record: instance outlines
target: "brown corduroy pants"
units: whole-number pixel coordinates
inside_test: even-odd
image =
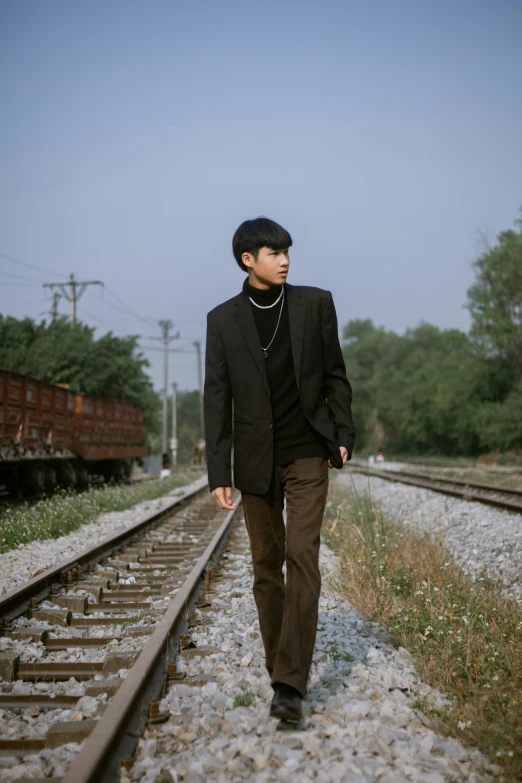
[[[281,682],[292,686],[305,696],[316,636],[321,579],[319,568],[320,533],[328,489],[328,470],[327,459],[320,457],[295,460],[287,465],[275,467],[270,491],[265,495],[242,494],[245,518],[250,542],[254,574],[253,591],[258,611],[261,633],[265,650],[267,668],[272,683]],[[286,498],[286,529],[282,512]],[[283,566],[286,561],[286,582],[283,573]]]

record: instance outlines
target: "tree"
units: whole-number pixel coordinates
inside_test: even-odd
[[[468,289],[468,305],[472,318],[472,335],[488,356],[498,355],[509,361],[512,365],[517,379],[522,380],[522,218],[516,221],[520,231],[508,230],[499,234],[496,245],[489,247],[474,263],[477,277],[475,283]]]
[[[472,328],[469,336],[457,330],[443,330],[426,323],[401,335],[377,327],[369,320],[350,321],[343,329],[343,350],[350,380],[354,389],[354,417],[357,433],[357,448],[372,452],[380,445],[398,453],[478,454],[481,450],[516,450],[522,448],[522,219],[516,222],[520,231],[511,230],[500,233],[495,245],[487,248],[474,264],[476,279],[468,291],[468,305],[472,318]]]
[[[429,324],[422,324],[398,339],[386,357],[386,364],[381,370],[382,379],[377,400],[381,419],[390,446],[399,451],[422,453],[428,452],[449,454],[476,453],[478,449],[478,439],[475,426],[476,406],[481,400],[482,376],[486,369],[483,363],[474,355],[472,345],[468,337],[457,330],[441,330]]]
[[[178,393],[177,405],[178,415],[178,455],[180,463],[190,463],[193,461],[195,445],[200,437],[200,423],[199,390],[183,391]]]
[[[371,321],[352,321],[344,329],[344,352],[349,377],[354,389],[354,416],[357,433],[357,449],[373,451],[380,446],[395,452],[413,453],[474,454],[485,444],[480,409],[482,402],[497,400],[510,389],[509,373],[498,359],[484,359],[477,354],[469,337],[458,330],[441,330],[431,324],[423,324],[401,336],[374,326]]]
[[[349,322],[343,329],[343,350],[348,376],[354,392],[353,411],[357,437],[357,448],[363,447],[374,451],[381,446],[382,437],[377,408],[377,394],[380,381],[380,373],[389,344],[396,336],[392,333],[375,326],[371,320],[356,319]]]

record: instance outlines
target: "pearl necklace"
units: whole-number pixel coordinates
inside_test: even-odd
[[[281,299],[281,305],[279,314],[275,330],[272,338],[269,343],[266,347],[261,346],[263,358],[266,360],[268,357],[268,350],[271,346],[275,339],[278,329],[280,322],[284,304],[284,289],[283,287],[281,294],[276,303]]]
[[[284,290],[284,286],[282,286],[280,295],[279,296],[272,304],[264,306],[259,304],[253,300],[249,295],[249,298],[250,302],[256,307],[260,309],[269,309],[275,307],[281,299],[283,296]]]

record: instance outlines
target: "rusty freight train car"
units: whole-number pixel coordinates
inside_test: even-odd
[[[59,486],[71,487],[85,485],[92,476],[100,476],[107,480],[124,478],[130,475],[134,461],[146,455],[143,412],[140,408],[92,396],[84,395],[19,374],[0,370],[0,485],[6,486],[14,494],[21,494],[25,491],[39,491]]]

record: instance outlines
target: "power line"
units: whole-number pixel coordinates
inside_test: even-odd
[[[123,307],[123,312],[127,313],[149,326],[154,323],[154,319],[145,317],[141,315],[134,310],[129,306],[119,297],[107,286],[104,287],[112,297],[120,304],[120,308],[110,302],[108,302],[101,296],[102,299],[107,305],[121,311]]]
[[[78,311],[99,322],[111,330],[112,333],[117,336],[123,338],[139,338],[139,335],[131,332],[123,332],[119,329],[110,324],[103,319],[85,310],[85,308],[78,306]],[[146,350],[144,346],[138,345],[137,348],[141,351]],[[159,348],[155,350],[161,351],[163,350]]]
[[[112,326],[102,319],[95,315],[87,311],[82,307],[78,307],[78,310],[89,317],[97,321],[98,321],[104,325],[112,331],[115,331]]]
[[[26,280],[40,284],[44,282],[43,280],[39,280],[35,278],[29,277],[23,275],[19,275],[15,273],[11,273],[4,270],[0,270],[0,274],[3,275],[10,277],[19,279]]]
[[[168,349],[168,353],[173,353],[194,354],[198,352],[194,350],[184,349]],[[163,348],[158,348],[150,346],[140,346],[142,350],[147,351],[159,352],[163,353]]]
[[[36,287],[40,288],[41,284],[31,283],[22,283],[6,281],[2,281],[2,287],[10,285],[10,286],[19,287]]]
[[[128,311],[109,301],[100,296],[99,300],[103,304],[118,312],[128,317],[129,316],[136,318],[133,314]],[[148,326],[152,325],[147,321],[141,318],[137,318],[140,322],[144,323]]]
[[[35,270],[46,274],[50,274],[54,276],[61,277],[65,277],[65,275],[43,268],[36,266],[20,260],[4,253],[0,251],[0,257],[1,257],[9,261]]]

